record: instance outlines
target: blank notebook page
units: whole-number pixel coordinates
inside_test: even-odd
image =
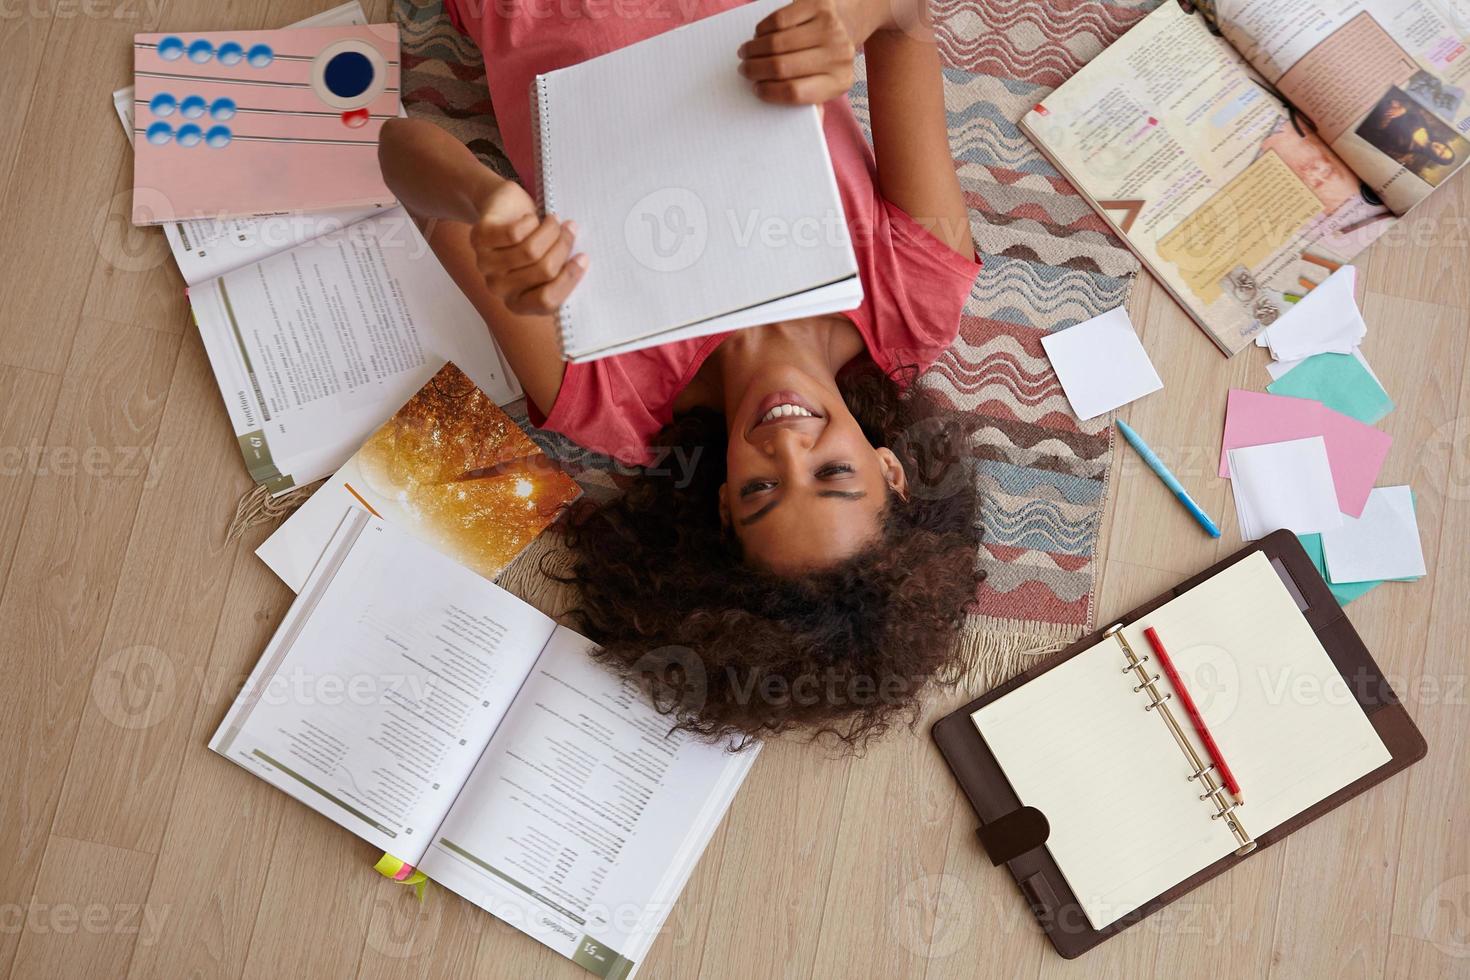
[[[562,311],[572,350],[594,350],[785,297],[855,275],[856,267],[819,117],[814,107],[775,106],[761,102],[738,70],[737,48],[783,0],[760,0],[540,78],[540,155],[545,208],[579,225],[578,248],[591,259],[587,274]]]
[[[1236,849],[1237,841],[1189,777],[1192,767],[1157,713],[1145,710],[1147,693],[1133,691],[1137,675],[1121,672],[1127,658],[1110,638],[974,713],[973,719],[1021,801],[1045,812],[1052,830],[1047,845],[1095,929],[1106,926]],[[1151,652],[1142,631],[1155,626],[1249,801],[1237,812],[1255,838],[1390,760],[1389,754],[1265,555],[1257,552],[1126,627],[1124,633],[1138,657]],[[1209,759],[1176,695],[1168,704],[1202,758]],[[1173,690],[1161,676],[1160,691]],[[1163,673],[1152,659],[1150,673]]]

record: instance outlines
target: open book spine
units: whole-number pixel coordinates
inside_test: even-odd
[[[1256,842],[1245,828],[1237,811],[1242,804],[1237,800],[1227,801],[1228,789],[1217,776],[1214,763],[1202,759],[1168,704],[1173,694],[1159,689],[1160,674],[1151,672],[1146,666],[1151,655],[1138,656],[1122,632],[1122,624],[1116,624],[1103,633],[1117,641],[1126,661],[1121,671],[1136,681],[1132,691],[1138,694],[1146,694],[1149,699],[1143,706],[1143,710],[1155,712],[1162,720],[1193,767],[1193,772],[1186,778],[1191,782],[1197,781],[1204,790],[1198,799],[1212,803],[1216,811],[1210,815],[1212,820],[1224,820],[1237,840],[1236,855],[1246,855],[1256,848]]]
[[[550,76],[538,73],[531,88],[531,105],[533,151],[538,180],[534,199],[539,214],[544,215],[556,212],[553,157],[551,145],[549,88]],[[562,354],[565,359],[571,347],[570,296],[558,309],[555,315]]]

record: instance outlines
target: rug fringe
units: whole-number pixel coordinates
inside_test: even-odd
[[[251,528],[273,522],[292,513],[308,500],[324,481],[318,481],[295,489],[281,496],[272,496],[266,487],[257,485],[238,499],[234,515],[226,531],[225,543],[233,542]]]
[[[958,651],[966,669],[959,685],[967,692],[977,694],[987,691],[1035,665],[1042,657],[1060,650],[1082,635],[1082,630],[1075,626],[1039,623],[1025,630],[1017,630],[1015,621],[974,615],[968,619],[958,641]]]

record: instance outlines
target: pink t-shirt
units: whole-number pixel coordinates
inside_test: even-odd
[[[824,129],[864,291],[862,305],[846,314],[860,333],[874,362],[884,371],[927,368],[956,338],[960,314],[980,266],[942,243],[877,191],[875,160],[845,97],[824,106]],[[529,88],[536,75],[596,57],[693,20],[739,5],[737,0],[446,0],[446,8],[461,30],[477,41],[485,59],[490,93],[508,157],[523,181],[534,181]],[[728,333],[655,347],[582,364],[568,364],[554,406],[539,423],[591,449],[633,464],[648,463],[652,438],[672,419],[672,404]]]

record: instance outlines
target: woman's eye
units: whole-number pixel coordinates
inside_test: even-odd
[[[838,463],[827,465],[818,470],[816,475],[820,479],[829,479],[844,475],[852,474],[854,471],[851,465],[843,463]]]
[[[749,481],[740,488],[739,495],[743,498],[748,497],[754,494],[767,491],[775,487],[774,481],[758,481]]]

